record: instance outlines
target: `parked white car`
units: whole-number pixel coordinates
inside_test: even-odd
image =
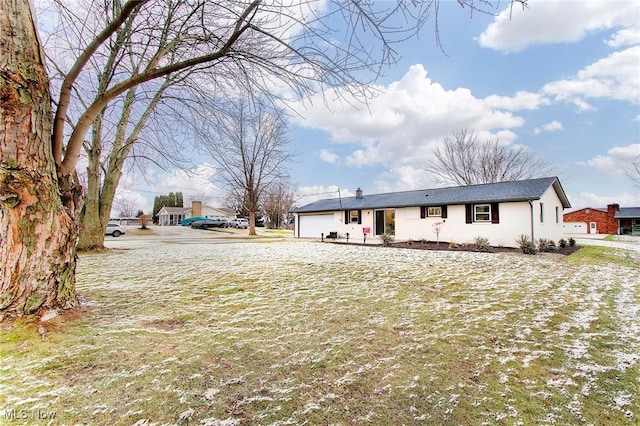
[[[232,219],[229,226],[236,228],[241,228],[245,229],[248,228],[249,224],[249,220],[246,218],[235,218],[237,219]]]
[[[125,229],[120,224],[114,223],[108,223],[106,228],[105,235],[111,235],[114,237],[118,237],[121,235],[125,234]]]

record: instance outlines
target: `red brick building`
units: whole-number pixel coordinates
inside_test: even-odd
[[[591,233],[609,234],[628,233],[637,232],[640,220],[639,208],[625,208],[621,209],[618,204],[609,204],[606,209],[589,207],[563,214],[563,221],[566,223],[582,223],[586,224],[586,229],[582,227],[582,232]]]

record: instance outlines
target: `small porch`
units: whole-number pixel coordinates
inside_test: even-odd
[[[158,219],[158,225],[163,226],[180,225],[182,220],[186,218],[186,212],[184,208],[176,207],[164,207],[157,213]]]
[[[618,225],[618,235],[630,234],[635,236],[640,235],[640,207],[633,207],[631,208],[621,208],[616,213],[614,217],[617,221]]]

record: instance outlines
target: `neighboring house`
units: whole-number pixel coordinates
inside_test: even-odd
[[[624,234],[630,233],[633,235],[640,235],[640,207],[633,207],[629,208],[620,208],[614,217],[618,222],[618,234]]]
[[[196,215],[192,214],[192,209],[188,210],[188,217],[193,216],[218,217],[223,217],[229,219],[233,219],[237,217],[236,213],[232,210],[227,208],[218,208],[205,205],[201,207],[201,215]]]
[[[162,207],[157,214],[158,218],[158,224],[162,226],[171,225],[179,225],[181,221],[187,217],[187,211],[191,210],[190,208],[176,207]]]
[[[565,232],[576,233],[601,234],[620,234],[627,233],[640,234],[640,207],[620,208],[618,204],[610,204],[605,208],[596,208],[588,207],[564,214]]]
[[[214,217],[223,217],[229,219],[233,219],[237,217],[236,213],[232,209],[226,208],[217,208],[204,205],[204,207],[200,201],[192,201],[191,207],[162,207],[158,213],[158,225],[180,225],[181,221],[186,218],[195,216]]]
[[[570,208],[570,203],[557,177],[535,179],[456,187],[429,189],[369,195],[364,195],[359,187],[355,197],[327,199],[317,201],[293,210],[295,217],[294,236],[318,238],[334,233],[344,238],[348,232],[350,238],[362,240],[364,232],[372,236],[391,234],[398,240],[436,240],[434,226],[443,221],[438,240],[460,243],[472,243],[477,236],[488,238],[491,245],[517,247],[515,240],[523,234],[534,240],[541,238],[550,239],[556,242],[564,236],[562,217],[564,208]]]

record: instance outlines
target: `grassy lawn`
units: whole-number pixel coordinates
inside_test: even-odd
[[[44,323],[47,332],[41,340],[35,319],[25,319],[14,326],[3,324],[0,333],[0,424],[10,423],[11,414],[29,416],[28,424],[93,424],[97,425],[170,424],[218,425],[417,424],[458,425],[637,424],[640,414],[640,265],[637,252],[592,247],[568,257],[426,251],[302,242],[207,244],[177,244],[154,242],[136,247],[80,256],[77,287],[84,307]]]

